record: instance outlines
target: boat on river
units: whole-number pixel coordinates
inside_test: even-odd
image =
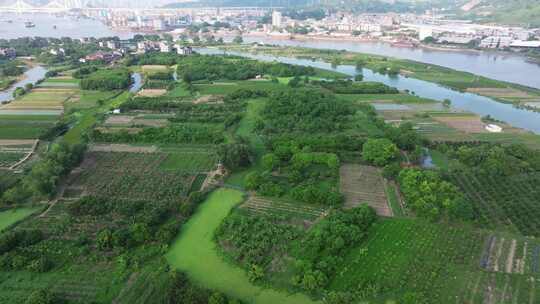
[[[34,23],[30,21],[27,21],[24,23],[26,28],[31,28],[35,27],[35,23]]]

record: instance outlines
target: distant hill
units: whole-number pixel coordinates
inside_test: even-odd
[[[464,16],[487,22],[495,22],[507,24],[535,27],[540,27],[540,0],[482,0],[467,12],[463,12]]]

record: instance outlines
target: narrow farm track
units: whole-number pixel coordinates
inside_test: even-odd
[[[171,266],[185,272],[196,282],[209,288],[218,290],[248,303],[261,304],[308,304],[321,303],[314,301],[302,294],[292,294],[267,288],[266,289],[253,285],[249,280],[244,270],[224,261],[217,251],[215,242],[213,238],[214,232],[223,220],[235,206],[243,201],[243,193],[237,190],[220,188],[209,195],[205,202],[200,205],[197,212],[182,228],[182,232],[172,245],[166,257]]]

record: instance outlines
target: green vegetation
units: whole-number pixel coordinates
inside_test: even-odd
[[[111,90],[124,89],[128,87],[130,83],[130,76],[128,70],[106,70],[102,69],[95,72],[82,79],[80,82],[80,87],[84,90],[99,90],[104,91]]]
[[[524,146],[507,144],[526,140],[530,147],[538,144],[538,138],[504,126],[504,134],[484,134],[483,121],[473,114],[452,112],[447,106],[378,83],[342,80],[343,75],[316,69],[277,63],[265,63],[234,56],[157,54],[129,55],[115,62],[112,70],[99,63],[83,63],[38,54],[38,58],[55,66],[44,83],[7,106],[26,110],[14,115],[0,114],[0,125],[16,128],[47,126],[35,151],[20,169],[0,171],[1,208],[0,247],[0,302],[127,303],[342,303],[534,303],[538,287],[539,257],[538,222],[540,154]],[[379,57],[365,58],[341,52],[311,51],[337,64],[352,62],[388,74],[411,72],[435,77],[438,68],[405,63]],[[5,167],[28,152],[31,141],[4,141],[0,141],[0,164]],[[129,81],[129,70],[143,74],[145,89],[160,88],[158,92],[125,92],[124,80]],[[30,43],[23,39],[12,42],[29,54],[52,43],[38,39]],[[67,39],[57,41],[71,48],[69,52],[89,52],[86,47]],[[423,167],[422,157],[429,150],[436,166]],[[55,109],[64,115],[38,115],[27,111]],[[460,73],[439,77],[458,87]],[[76,88],[77,83],[90,86],[106,85],[103,91]],[[172,70],[176,69],[180,79],[173,81]],[[488,88],[497,84],[486,80]]]
[[[36,207],[32,208],[21,208],[9,209],[0,211],[0,232],[8,228],[12,225],[16,223],[34,213],[42,208]]]
[[[216,250],[216,244],[213,238],[213,232],[217,229],[221,222],[229,213],[233,207],[241,202],[243,194],[239,191],[227,189],[221,189],[212,193],[201,206],[189,222],[184,225],[182,234],[176,239],[166,257],[174,268],[184,271],[196,282],[205,286],[222,291],[228,295],[252,303],[293,303],[297,304],[308,303],[315,303],[306,296],[299,294],[290,295],[285,292],[281,292],[270,289],[264,289],[251,283],[248,276],[243,270],[225,262]],[[205,263],[199,263],[202,259]],[[219,276],[213,275],[219,272]]]

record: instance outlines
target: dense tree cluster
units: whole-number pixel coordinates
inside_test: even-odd
[[[307,203],[333,206],[337,206],[343,202],[343,196],[336,187],[327,185],[324,181],[328,181],[330,185],[334,185],[337,180],[340,162],[336,154],[320,152],[298,152],[291,154],[280,149],[275,149],[276,153],[270,153],[263,156],[262,161],[263,166],[266,171],[258,172],[253,172],[246,177],[246,188],[256,190],[261,195],[277,197],[287,195],[296,200]],[[278,170],[279,174],[272,174],[274,170]]]
[[[462,194],[456,186],[442,179],[438,173],[433,171],[414,169],[404,169],[399,173],[398,180],[408,208],[412,210],[418,215],[433,220],[437,220],[442,218],[465,219],[471,219],[473,212],[470,202],[467,202]]]
[[[90,136],[94,141],[99,142],[124,143],[160,143],[164,144],[185,143],[198,143],[207,144],[211,143],[216,144],[223,142],[224,138],[222,128],[219,126],[191,123],[185,123],[183,124],[174,124],[164,127],[151,127],[143,128],[140,132],[132,133],[126,130],[122,130],[118,132],[108,132],[97,129],[92,130]]]
[[[48,197],[55,193],[57,183],[62,176],[66,174],[81,161],[86,146],[78,145],[71,146],[66,144],[54,144],[45,156],[43,160],[33,166],[30,172],[14,187],[4,192],[1,200],[7,203],[19,203],[24,201],[31,197],[38,198]]]
[[[249,267],[249,272],[253,272],[253,264],[264,270],[272,260],[275,253],[285,250],[288,243],[299,236],[298,228],[293,226],[279,223],[269,217],[262,216],[248,217],[237,214],[233,214],[224,220],[216,232],[216,237],[218,241],[229,246],[233,246],[232,256],[237,261]],[[256,274],[251,277],[256,280]]]
[[[0,235],[0,267],[5,270],[9,269],[14,270],[29,270],[35,272],[45,272],[51,268],[51,261],[45,257],[34,253],[25,251],[26,246],[27,247],[38,243],[44,239],[43,233],[39,230],[17,230]]]
[[[293,284],[309,291],[314,292],[327,285],[336,268],[343,259],[349,249],[367,236],[368,230],[377,218],[373,209],[366,205],[362,205],[361,207],[350,210],[337,212],[330,215],[323,221],[320,222],[308,232],[301,242],[296,250],[296,263],[297,273],[293,279]]]
[[[22,64],[21,62],[14,60],[16,61],[6,61],[0,62],[0,77],[3,76],[12,76],[10,77],[22,75],[25,69],[21,66]]]
[[[384,138],[379,139],[369,139],[364,143],[362,151],[362,155],[364,160],[372,163],[377,166],[383,166],[388,165],[391,161],[396,159],[399,153],[398,149],[394,143],[388,139]]]
[[[130,84],[130,74],[128,70],[120,69],[115,70],[99,70],[95,72],[90,74],[84,78],[80,82],[80,87],[85,90],[112,90],[123,89],[127,88]]]
[[[488,175],[506,176],[524,173],[540,171],[540,154],[522,145],[509,145],[505,146],[501,145],[485,144],[480,145],[462,145],[455,147],[441,146],[441,149],[447,150],[450,157],[457,159],[463,164],[465,169],[476,169]]]
[[[337,80],[335,81],[316,81],[311,83],[317,85],[318,85],[331,91],[337,94],[396,94],[400,92],[397,89],[378,82],[357,82],[342,80]]]
[[[343,130],[349,121],[350,115],[354,114],[354,110],[348,105],[344,103],[337,102],[335,96],[316,90],[299,89],[276,92],[271,94],[267,105],[262,113],[263,122],[259,127],[264,135],[300,132],[310,133],[333,132]]]
[[[279,63],[268,63],[247,59],[241,57],[225,56],[198,55],[194,56],[183,57],[179,60],[177,69],[178,77],[186,82],[191,82],[201,80],[218,80],[222,79],[233,80],[245,80],[254,78],[258,75],[265,75],[267,74],[278,77],[288,77],[302,75],[311,75],[315,73],[314,69],[310,67],[305,67]]]
[[[246,141],[240,139],[235,142],[220,145],[218,149],[218,155],[223,165],[232,170],[241,168],[245,168],[252,164],[253,153],[250,147]]]
[[[78,69],[72,73],[72,77],[79,79],[81,79],[97,71],[98,69],[98,67],[94,65],[90,65],[88,66],[84,66]]]

